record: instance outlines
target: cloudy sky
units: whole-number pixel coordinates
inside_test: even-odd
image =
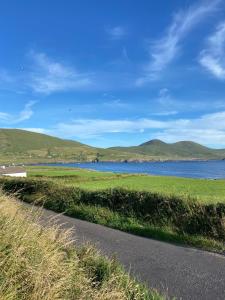
[[[91,145],[105,147],[117,145],[134,145],[155,138],[170,142],[181,140],[192,140],[213,147],[225,147],[225,0],[174,0],[170,1],[160,0],[155,1],[143,0],[75,0],[58,1],[52,0],[1,0],[0,8],[0,128],[20,128],[49,134],[69,139],[77,140]]]

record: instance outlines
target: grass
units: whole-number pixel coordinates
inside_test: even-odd
[[[67,215],[112,228],[120,230],[144,237],[148,237],[159,240],[176,244],[181,245],[191,246],[202,249],[210,251],[215,251],[219,253],[225,253],[225,247],[224,242],[213,239],[208,238],[200,235],[194,235],[182,233],[177,232],[172,226],[157,226],[148,222],[146,222],[134,216],[130,217],[125,215],[121,213],[115,212],[106,207],[102,207],[98,205],[90,205],[80,204],[78,205],[74,204],[69,210],[65,210]]]
[[[225,150],[219,150],[208,148],[202,145],[189,141],[182,141],[174,143],[166,143],[160,140],[152,140],[138,146],[128,147],[112,147],[112,149],[126,152],[131,153],[136,153],[155,156],[159,158],[182,159],[189,158],[206,159],[219,159],[224,158],[225,154]]]
[[[125,273],[122,267],[114,260],[107,259],[100,255],[93,247],[89,246],[78,248],[72,240],[70,231],[64,231],[55,225],[44,228],[39,225],[39,216],[27,211],[13,199],[0,194],[0,299],[9,300],[57,300],[55,299],[80,300],[126,300],[159,300],[164,298],[155,291],[150,291],[144,286],[131,279],[129,275]]]
[[[141,146],[131,147],[118,147],[105,149],[92,147],[75,141],[61,139],[40,133],[36,133],[18,129],[0,129],[0,164],[20,164],[54,162],[92,161],[98,157],[102,161],[125,161],[123,160],[138,161],[165,160],[190,159],[196,158],[207,159],[223,159],[225,156],[225,151],[221,149],[221,150],[210,149],[192,142],[182,142],[173,144],[169,144],[159,141],[152,141]]]
[[[79,187],[83,189],[94,190],[101,190],[109,188],[125,188],[131,190],[148,191],[170,195],[175,195],[190,198],[194,198],[203,203],[210,203],[225,202],[225,180],[194,179],[163,176],[134,175],[124,174],[116,174],[108,172],[100,172],[81,169],[77,169],[57,167],[28,167],[28,176],[32,177],[41,176],[46,177],[63,185]]]
[[[84,188],[90,182],[96,185],[100,182],[107,180],[111,180],[115,177],[120,180],[126,180],[133,176],[127,175],[114,175],[111,173],[103,173],[78,169],[72,170],[63,170],[59,168],[39,167],[31,167],[29,172],[33,172],[31,178],[25,179],[12,179],[2,178],[0,182],[4,190],[8,193],[17,192],[19,198],[24,201],[42,205],[57,212],[63,212],[71,216],[139,235],[165,241],[193,246],[204,249],[220,252],[225,252],[225,204],[208,204],[189,197],[184,197],[143,191],[135,191],[127,189],[114,189],[102,190],[94,189],[90,190],[86,188],[81,189],[78,187],[82,183]],[[142,176],[137,176],[137,178],[142,178]]]
[[[96,148],[71,140],[65,140],[43,134],[17,129],[0,129],[0,163],[3,164],[13,164],[11,163],[19,164],[53,162],[59,162],[90,161],[94,160],[98,156],[103,161],[120,161],[125,159],[138,160],[150,160],[159,157],[153,157],[148,155],[136,153],[123,152],[111,149]]]

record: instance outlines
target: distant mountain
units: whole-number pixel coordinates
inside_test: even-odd
[[[32,162],[41,161],[52,160],[55,158],[56,160],[65,159],[70,157],[75,159],[75,157],[79,158],[79,155],[85,155],[85,153],[96,152],[95,148],[93,148],[75,141],[65,140],[47,135],[23,130],[15,129],[0,129],[0,161],[7,162],[25,162],[34,161]]]
[[[14,129],[0,129],[0,164],[4,163],[8,164],[15,163],[31,163],[48,162],[71,161],[84,161],[101,160],[122,161],[128,159],[130,160],[135,159],[143,159],[143,155],[131,153],[124,153],[120,151],[92,147],[75,141],[62,139],[44,134],[37,133],[24,130]]]
[[[217,150],[208,148],[199,144],[189,141],[185,141],[169,144],[159,140],[151,140],[138,146],[128,147],[114,147],[106,149],[92,147],[75,141],[58,138],[43,134],[17,129],[0,129],[0,163],[36,163],[45,162],[74,161],[91,161],[95,160],[106,161],[112,161],[157,160],[161,160],[198,159],[221,159],[225,158],[225,150],[223,149]]]
[[[140,154],[150,156],[153,158],[170,159],[218,159],[225,158],[225,149],[212,149],[191,141],[182,141],[174,143],[169,144],[164,142],[160,140],[154,139],[141,144],[139,146],[125,147],[115,147],[109,148],[118,151]]]

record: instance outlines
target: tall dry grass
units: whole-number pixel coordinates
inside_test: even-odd
[[[155,292],[150,292],[143,286],[131,279],[115,261],[106,259],[99,254],[96,250],[89,246],[79,249],[75,247],[71,237],[71,231],[62,231],[59,227],[55,226],[47,228],[43,228],[38,224],[39,213],[27,212],[13,197],[7,197],[0,192],[0,300],[41,300],[70,299],[93,300],[119,300],[128,299],[132,300],[151,299],[163,299]]]

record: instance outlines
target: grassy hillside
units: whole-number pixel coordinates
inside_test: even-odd
[[[41,159],[41,160],[45,160],[57,158],[57,159],[64,158],[74,155],[74,157],[83,155],[87,152],[90,153],[95,152],[95,149],[86,145],[73,141],[65,140],[38,133],[15,129],[0,129],[0,148],[1,160],[8,160],[19,161],[23,162]]]
[[[174,159],[220,159],[225,157],[225,150],[214,150],[192,142],[180,142],[172,144],[168,144],[158,140],[153,140],[135,147],[116,147],[105,149],[92,147],[75,141],[67,140],[62,139],[43,134],[16,129],[0,129],[0,163],[27,163],[73,161],[91,161],[97,158],[101,161],[145,160],[146,161],[163,159],[161,160]]]
[[[145,155],[162,158],[179,159],[186,159],[184,158],[191,159],[189,158],[196,159],[214,159],[219,158],[217,159],[225,158],[225,150],[218,150],[212,149],[190,141],[183,141],[170,144],[164,142],[159,140],[152,140],[142,144],[138,146],[128,147],[115,147],[109,148],[113,150]]]
[[[98,157],[101,160],[114,160],[118,161],[128,159],[143,159],[143,155],[132,153],[126,153],[119,151],[108,149],[95,148],[75,141],[65,140],[47,135],[16,129],[0,129],[0,163],[30,163],[64,161],[91,161]]]
[[[121,266],[114,260],[110,260],[103,257],[92,247],[88,246],[81,248],[76,247],[72,242],[69,231],[65,232],[55,226],[44,229],[39,225],[37,212],[36,214],[26,211],[13,199],[0,194],[0,247],[1,251],[0,260],[1,267],[0,272],[0,299],[15,300],[23,299],[30,300],[54,300],[58,299],[77,300],[87,299],[92,300],[158,300],[163,298],[153,291],[149,291],[143,286],[133,280],[126,274]]]

